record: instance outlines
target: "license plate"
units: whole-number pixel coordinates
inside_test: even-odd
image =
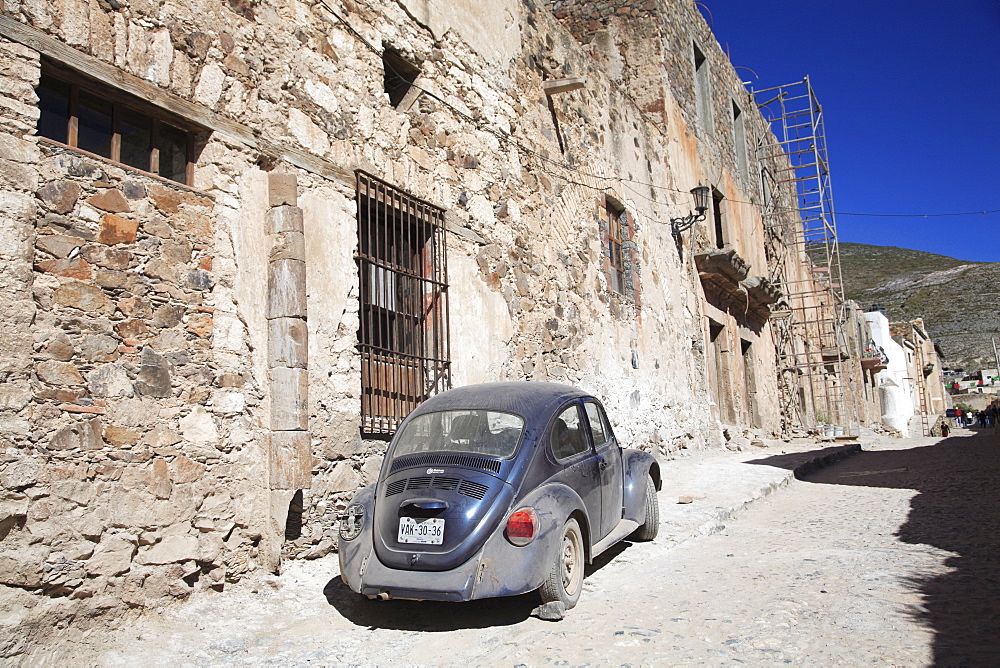
[[[398,537],[398,543],[433,544],[437,545],[443,543],[445,520],[440,518],[419,519],[408,517],[402,517],[399,524]]]

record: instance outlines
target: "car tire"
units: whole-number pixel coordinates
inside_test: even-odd
[[[651,476],[647,475],[646,480],[645,505],[645,522],[637,528],[630,537],[638,541],[651,541],[657,536],[659,527],[659,507],[655,485]]]
[[[585,552],[582,532],[576,519],[570,517],[564,526],[563,533],[556,556],[546,579],[539,590],[543,603],[561,602],[568,610],[576,605],[581,594],[585,567]]]

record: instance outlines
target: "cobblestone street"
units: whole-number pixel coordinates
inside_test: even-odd
[[[529,615],[536,602],[532,596],[459,604],[367,601],[352,594],[335,576],[335,559],[295,563],[280,577],[240,585],[220,594],[203,596],[103,636],[97,631],[53,649],[44,657],[50,662],[130,664],[140,655],[147,664],[497,664],[501,665],[694,664],[987,665],[998,661],[998,524],[995,500],[1000,490],[1000,438],[995,431],[954,430],[949,439],[915,438],[866,443],[865,451],[823,469],[758,502],[708,535],[672,540],[671,513],[677,497],[672,489],[661,493],[665,532],[653,544],[629,544],[604,557],[589,574],[580,603],[560,622],[544,622]],[[749,477],[792,467],[794,455],[744,457],[730,475]]]

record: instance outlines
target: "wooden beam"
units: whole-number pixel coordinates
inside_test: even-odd
[[[257,137],[253,130],[202,105],[184,99],[123,71],[112,65],[79,51],[40,31],[0,13],[0,35],[31,49],[86,76],[130,94],[171,113],[212,131],[221,133],[248,147],[275,158],[282,159],[297,167],[350,187],[354,186],[353,173],[305,150],[279,145]]]
[[[586,87],[586,78],[582,77],[570,77],[568,78],[556,79],[543,81],[543,90],[547,96],[568,92]]]

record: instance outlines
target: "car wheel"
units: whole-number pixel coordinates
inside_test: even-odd
[[[659,525],[659,507],[655,485],[651,476],[647,475],[646,482],[645,505],[645,522],[633,533],[631,537],[640,541],[651,541],[657,536]]]
[[[544,603],[560,601],[568,609],[574,607],[578,601],[581,593],[585,567],[585,554],[581,529],[576,519],[570,518],[565,524],[560,546],[547,578],[539,590]]]

